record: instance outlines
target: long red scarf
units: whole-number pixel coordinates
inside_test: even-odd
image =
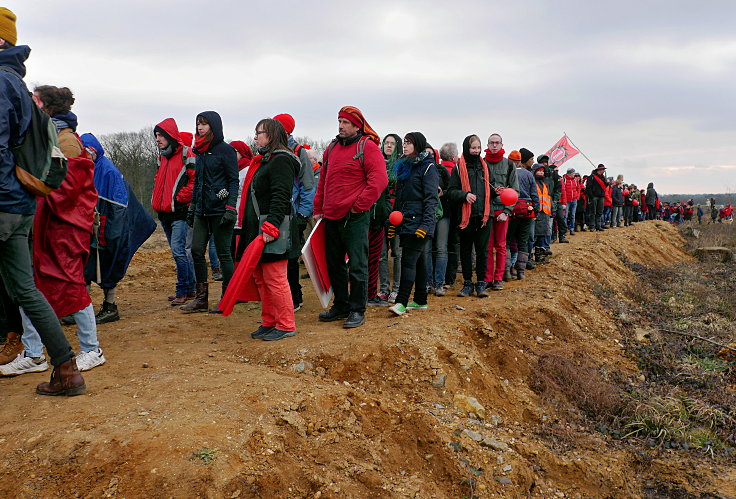
[[[243,182],[241,193],[242,198],[239,211],[238,217],[241,227],[244,227],[244,217],[245,207],[247,203],[247,196],[249,196],[249,186],[255,174],[261,165],[262,155],[258,154],[250,161],[249,169]]]
[[[503,159],[505,152],[503,148],[496,153],[491,153],[489,149],[485,149],[485,160],[491,163],[495,163],[499,162]]]
[[[490,216],[490,191],[489,172],[487,164],[483,158],[479,158],[483,167],[485,190],[484,208],[482,222],[482,226],[485,226]],[[459,170],[462,191],[471,192],[469,178],[465,158],[461,156],[458,170]],[[467,227],[469,223],[471,212],[471,203],[465,201],[462,205],[462,216],[459,228],[463,229]]]
[[[604,181],[597,175],[592,176],[594,177],[597,182],[600,186],[603,191],[605,192],[607,188]]]

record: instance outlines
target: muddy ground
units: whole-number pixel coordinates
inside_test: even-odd
[[[563,400],[553,404],[532,389],[533,372],[540,356],[549,351],[587,360],[600,372],[616,373],[617,378],[635,384],[645,377],[623,347],[618,322],[593,292],[597,283],[617,291],[633,278],[632,263],[652,267],[694,263],[675,229],[663,222],[648,222],[601,233],[578,233],[568,245],[555,245],[553,260],[486,299],[457,297],[431,298],[430,310],[393,318],[386,308],[368,308],[366,326],[352,330],[316,321],[320,308],[307,279],[305,307],[297,314],[298,336],[275,343],[252,340],[248,333],[258,326],[258,304],[240,304],[229,318],[205,314],[184,315],[166,302],[175,282],[173,262],[158,232],[137,255],[117,294],[122,320],[99,327],[99,338],[108,363],[85,374],[87,394],[72,398],[50,398],[34,395],[34,385],[48,378],[50,372],[0,379],[0,497],[454,497],[736,497],[736,469],[726,461],[676,449],[643,449],[595,430],[591,425],[570,424],[579,409]],[[483,409],[463,403],[463,397],[474,397]],[[66,327],[67,336],[77,345],[74,329]],[[102,297],[97,289],[92,295],[98,305]]]

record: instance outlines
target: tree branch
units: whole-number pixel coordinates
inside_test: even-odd
[[[660,327],[658,327],[658,330],[670,333],[688,337],[701,340],[731,351],[736,352],[736,348],[723,344],[717,342],[707,338],[691,333],[684,332]]]

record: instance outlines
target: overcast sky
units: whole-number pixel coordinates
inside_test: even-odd
[[[565,132],[595,164],[606,163],[609,175],[621,174],[641,187],[651,180],[661,193],[736,192],[736,30],[736,1],[513,1],[300,1],[91,1],[11,0],[4,4],[18,15],[18,43],[31,45],[27,83],[67,86],[74,91],[81,132],[106,133],[138,130],[172,116],[183,130],[193,131],[196,113],[211,109],[222,114],[227,139],[241,139],[251,135],[257,120],[287,111],[296,118],[295,135],[327,140],[336,134],[336,112],[344,105],[358,106],[379,135],[421,130],[435,147],[476,132],[484,141],[491,132],[502,133],[506,153],[524,146],[537,154],[546,152]],[[592,167],[580,154],[563,165],[588,173]]]

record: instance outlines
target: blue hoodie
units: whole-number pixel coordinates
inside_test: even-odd
[[[90,133],[85,133],[80,137],[84,148],[92,147],[96,153],[94,177],[94,184],[99,196],[113,202],[126,206],[128,205],[128,195],[127,190],[123,176],[111,160],[105,156],[104,148],[95,136]]]
[[[0,69],[0,212],[18,214],[35,214],[36,198],[23,188],[15,173],[15,160],[10,149],[20,145],[30,123],[33,103],[25,83],[16,74]],[[8,68],[22,77],[26,75],[25,62],[29,55],[31,50],[28,46],[23,45],[0,50],[0,65]]]

